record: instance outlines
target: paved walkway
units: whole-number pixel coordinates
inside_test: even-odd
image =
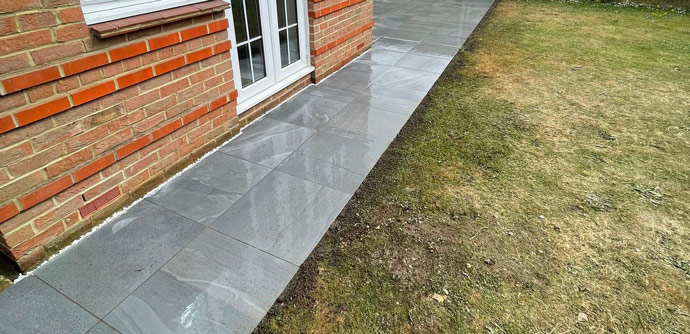
[[[246,128],[241,135],[105,226],[41,267],[33,274],[0,295],[0,333],[147,333],[250,333],[260,321],[382,154],[490,6],[493,0],[375,0],[375,40],[372,50],[320,84],[310,87]]]

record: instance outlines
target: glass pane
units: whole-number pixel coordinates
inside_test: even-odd
[[[288,45],[287,30],[284,30],[279,32],[280,49],[281,59],[281,63],[282,67],[285,67],[290,64],[290,60],[288,53]]]
[[[249,56],[249,46],[247,44],[237,47],[237,51],[239,60],[240,71],[242,86],[245,87],[253,82],[252,77],[251,66]]]
[[[297,0],[286,0],[287,4],[287,11],[288,25],[291,25],[297,23]]]
[[[298,28],[296,25],[295,27],[288,29],[289,45],[289,55],[290,63],[293,63],[300,59],[299,46],[299,39]]]
[[[243,0],[232,0],[232,9],[231,7],[233,18],[235,35],[237,43],[240,43],[247,40],[245,23],[243,5]]]
[[[284,1],[286,0],[276,0],[278,23],[279,28],[282,28],[286,26],[285,13],[285,8]]]
[[[249,33],[250,39],[256,37],[261,36],[261,29],[260,10],[258,0],[245,0],[245,3],[247,15],[247,24],[249,29]]]
[[[251,45],[252,62],[253,68],[254,78],[253,82],[255,82],[266,76],[265,67],[263,47],[262,39],[260,39],[250,43]]]

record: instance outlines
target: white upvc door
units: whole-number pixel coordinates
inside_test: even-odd
[[[235,85],[238,92],[238,113],[242,113],[252,105],[268,97],[298,78],[309,66],[306,14],[307,9],[306,0],[231,0],[231,7],[226,14],[230,22],[229,35],[233,45],[231,52]]]

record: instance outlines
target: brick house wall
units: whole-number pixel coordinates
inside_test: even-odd
[[[372,42],[373,14],[373,0],[309,0],[308,7],[310,38],[310,46],[311,60],[315,70],[312,76],[314,82],[318,82],[334,72],[370,48]]]
[[[127,28],[100,38],[85,24],[78,0],[2,0],[0,4],[0,251],[16,262],[22,270],[28,269],[158,185],[207,152],[238,133],[240,128],[303,88],[333,72],[371,46],[372,1],[309,0],[310,47],[315,71],[237,117],[236,92],[234,85],[227,20],[218,0],[198,4],[194,15],[161,21],[146,28]],[[188,13],[188,9],[178,8],[177,12]]]

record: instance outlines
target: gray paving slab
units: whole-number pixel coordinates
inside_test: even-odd
[[[102,322],[99,322],[99,323],[86,333],[87,334],[119,334],[121,333],[115,330],[111,327]]]
[[[30,276],[0,295],[0,333],[101,334],[128,333],[250,333],[265,314],[343,208],[491,5],[492,0],[376,0],[372,49],[317,85],[311,86],[244,129],[242,134],[120,216],[44,265]]]
[[[349,103],[344,101],[337,101],[325,99],[318,96],[307,94],[302,94],[290,99],[267,114],[267,117],[284,122],[293,124],[308,128],[317,129],[324,125],[343,109]]]
[[[353,194],[364,179],[364,175],[355,173],[337,165],[305,156],[296,152],[281,163],[276,170],[329,187],[346,193]]]
[[[286,158],[305,141],[315,133],[315,130],[288,123],[278,121],[267,118],[263,118],[261,121],[255,122],[250,125],[234,140],[222,147],[219,151],[223,153],[268,167],[273,168]]]
[[[7,334],[61,334],[84,333],[97,323],[98,319],[45,283],[33,276],[28,276],[0,295],[0,333]]]
[[[319,132],[307,141],[297,152],[300,154],[332,164],[336,165],[358,174],[367,175],[373,167],[382,153],[385,151],[385,147],[361,142],[322,132]]]
[[[203,226],[168,210],[146,201],[141,201],[117,219],[109,223],[74,246],[68,249],[55,258],[47,265],[41,267],[34,273],[41,279],[95,315],[101,317],[109,312],[201,232]]]
[[[321,230],[332,222],[331,215],[336,208],[342,209],[339,203],[347,199],[347,194],[316,183],[277,171],[273,171],[212,224],[211,228],[293,263],[300,264],[311,250],[320,237],[313,234],[314,230]],[[328,199],[325,203],[313,201],[320,197]],[[305,211],[310,214],[308,221],[304,216]]]
[[[203,333],[207,334],[248,333],[252,331],[299,268],[293,265],[211,229],[206,229],[151,278],[133,293],[105,318],[106,322],[122,333]]]
[[[396,62],[393,66],[397,67],[420,70],[439,74],[443,72],[450,62],[450,60],[441,58],[422,55],[408,53]]]
[[[160,189],[147,199],[152,202],[197,222],[207,225],[226,210],[260,180],[270,172],[269,168],[218,152],[215,152],[197,165]]]
[[[408,117],[400,114],[379,110],[363,104],[350,104],[337,116],[320,130],[334,135],[359,141],[376,146],[387,145],[393,140],[399,131],[406,122]]]

